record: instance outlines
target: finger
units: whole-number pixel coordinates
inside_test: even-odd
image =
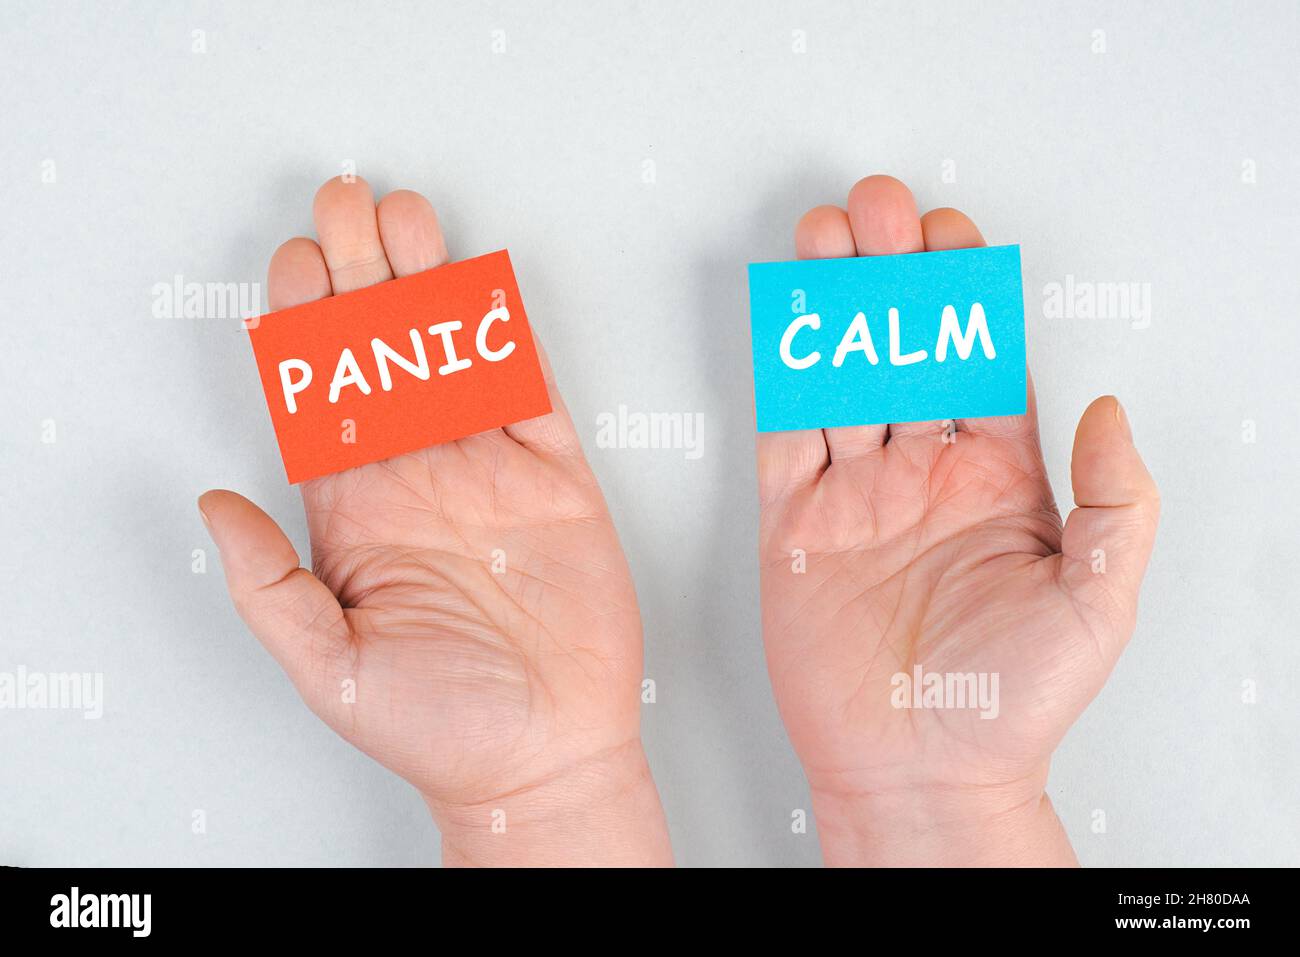
[[[757,439],[757,465],[760,505],[768,505],[784,498],[816,481],[831,463],[821,430],[800,431],[759,433]],[[810,438],[814,435],[818,438],[815,443]]]
[[[897,179],[883,175],[873,175],[860,180],[850,191],[848,202],[848,217],[851,225],[857,253],[862,256],[914,253],[924,251],[924,238],[915,199],[909,189]]]
[[[1078,424],[1070,469],[1076,507],[1068,517],[1063,533],[1061,580],[1075,599],[1110,616],[1126,639],[1136,612],[1138,592],[1154,542],[1160,507],[1158,490],[1134,444],[1127,416],[1115,396],[1102,396],[1089,406]]]
[[[330,296],[332,291],[328,270],[320,247],[311,239],[299,237],[284,242],[272,256],[268,270],[268,303],[272,310],[286,309]]]
[[[447,263],[449,258],[444,239],[435,210],[426,198],[420,194],[409,190],[397,190],[386,195],[378,204],[376,216],[379,233],[385,255],[394,275],[399,278],[428,270]]]
[[[1038,440],[1038,417],[1036,396],[1031,375],[1026,367],[1026,411],[1023,415],[1003,416],[956,420],[955,424],[958,432],[1024,441],[1036,444]]]
[[[757,437],[757,467],[761,503],[769,502],[816,479],[830,463],[830,456],[824,431],[820,429],[759,433]],[[845,211],[835,206],[818,206],[804,215],[795,228],[795,248],[797,257],[803,259],[851,257],[854,253],[851,229]]]
[[[558,456],[583,457],[583,451],[574,424],[557,386],[551,364],[535,328],[530,329],[552,408],[551,414],[505,426],[504,432],[521,445],[539,454]]]
[[[446,263],[449,259],[445,241],[432,205],[420,194],[405,189],[386,195],[377,208],[378,227],[387,258],[396,276],[411,275]],[[505,433],[520,444],[538,453],[558,455],[582,455],[581,445],[565,404],[556,387],[551,366],[534,329],[533,339],[552,408],[551,414],[504,427]]]
[[[921,225],[925,250],[930,252],[986,246],[986,242],[977,227],[964,213],[952,208],[940,208],[927,212],[921,219]]]
[[[961,211],[951,208],[939,208],[926,213],[921,220],[926,251],[937,251],[982,247],[987,244],[974,222]],[[957,431],[1006,438],[1037,438],[1038,427],[1034,391],[1027,371],[1027,411],[1025,415],[962,419],[956,420]]]
[[[848,210],[858,255],[894,255],[921,252],[925,247],[924,233],[914,197],[903,183],[891,176],[875,175],[859,181],[850,192]],[[892,442],[896,438],[923,435],[940,440],[952,427],[950,422],[890,423],[887,429],[888,440]],[[837,457],[832,447],[832,460]]]
[[[800,219],[795,230],[795,250],[798,259],[815,259],[848,258],[855,255],[854,239],[848,217],[844,209],[831,205],[824,205],[813,208]]]
[[[229,592],[237,611],[253,633],[282,666],[309,705],[319,712],[336,697],[337,687],[332,678],[346,662],[351,638],[346,618],[334,594],[308,570],[301,567],[293,545],[268,515],[244,497],[230,491],[212,490],[199,497],[199,510],[218,548]]]
[[[847,258],[856,255],[856,245],[848,214],[837,206],[823,206],[815,209],[805,216],[796,229],[796,250],[799,258]],[[872,425],[828,428],[823,430],[829,461],[848,461],[882,448],[888,436],[888,425]]]
[[[328,267],[334,294],[341,294],[391,279],[393,275],[380,237],[372,191],[366,181],[358,177],[351,177],[351,183],[338,176],[323,185],[317,193],[313,205],[313,214],[321,248]]]

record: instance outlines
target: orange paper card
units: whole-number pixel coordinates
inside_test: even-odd
[[[500,251],[266,315],[248,331],[289,481],[297,483],[549,413],[551,408],[535,346],[507,251]]]

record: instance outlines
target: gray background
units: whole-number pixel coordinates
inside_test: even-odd
[[[309,231],[312,193],[351,160],[379,192],[409,186],[432,197],[456,258],[507,246],[620,529],[638,585],[658,703],[644,708],[644,735],[682,864],[809,865],[820,860],[814,834],[791,834],[791,809],[807,807],[807,790],[772,703],[761,651],[755,549],[757,517],[745,262],[792,257],[792,227],[807,207],[842,200],[857,177],[884,170],[909,182],[923,208],[953,204],[971,213],[992,243],[1022,242],[1029,342],[1049,467],[1064,506],[1073,426],[1089,399],[1111,390],[1124,399],[1166,505],[1137,634],[1109,684],[1057,752],[1049,791],[1085,864],[1297,864],[1299,604],[1295,591],[1298,374],[1297,6],[1292,3],[1062,5],[647,3],[541,5],[6,5],[0,21],[2,409],[0,670],[103,671],[107,711],[98,722],[64,711],[0,711],[0,860],[14,864],[431,864],[439,839],[414,791],[320,726],[235,616],[193,499],[210,485],[241,489],[277,517],[307,554],[299,494],[285,483],[246,338],[230,321],[151,318],[151,286],[180,274],[190,281],[260,281],[279,241]],[[622,403],[635,411],[703,412],[705,455],[595,448],[596,416]],[[1065,278],[1151,283],[1154,321],[1045,319],[1043,286]],[[208,574],[191,573],[194,548],[208,549]],[[207,834],[191,833],[192,810],[207,812]],[[1241,702],[1245,679],[1258,683],[1257,703]],[[206,53],[192,53],[193,30],[205,30]],[[505,31],[506,53],[492,53],[493,30]]]

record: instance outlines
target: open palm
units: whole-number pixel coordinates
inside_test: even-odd
[[[1121,408],[1110,396],[1095,401],[1080,421],[1072,467],[1077,508],[1063,528],[1044,469],[1032,393],[1028,415],[1007,418],[846,428],[760,435],[762,601],[765,645],[777,702],[815,793],[852,799],[887,794],[1002,792],[1041,795],[1052,750],[1102,684],[1132,631],[1139,583],[1151,548],[1158,510],[1155,489],[1133,447]],[[984,244],[972,222],[954,210],[938,210],[921,219],[906,187],[888,177],[871,177],[854,187],[847,211],[820,206],[801,221],[795,243],[804,258],[919,252]],[[986,701],[937,699],[945,707],[919,707],[911,689],[919,673],[934,676],[968,692],[982,679]]]
[[[580,453],[541,454],[498,430],[305,483],[304,492],[316,575],[342,605],[331,628],[348,636],[309,676],[304,696],[335,729],[437,800],[469,805],[529,785],[590,757],[637,743],[641,646],[639,618],[632,583],[599,489]]]
[[[568,800],[588,805],[636,789],[649,780],[639,739],[641,627],[632,580],[604,501],[543,357],[552,414],[307,482],[302,487],[311,541],[313,573],[301,568],[290,542],[266,514],[234,492],[208,492],[199,504],[221,550],[231,594],[241,615],[285,669],[310,707],[344,737],[418,787],[446,830],[454,820],[485,827],[488,814],[533,794],[553,808]],[[433,208],[414,192],[393,192],[376,207],[365,182],[333,180],[318,192],[314,212],[321,243],[295,238],[278,249],[268,273],[271,307],[284,308],[439,266],[448,258]],[[577,779],[586,790],[581,798],[557,797],[558,783]],[[659,814],[657,797],[641,800],[645,821]],[[595,779],[615,766],[623,778],[606,784]],[[582,859],[571,844],[568,859]]]

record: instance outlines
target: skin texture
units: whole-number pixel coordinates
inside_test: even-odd
[[[209,491],[198,505],[219,548],[233,602],[248,626],[282,665],[308,705],[340,735],[420,789],[442,831],[444,864],[671,864],[664,816],[642,751],[639,729],[642,633],[634,588],[614,527],[544,357],[553,414],[301,484],[312,549],[312,571],[305,570],[287,537],[263,511],[232,491]],[[275,252],[268,273],[270,307],[280,309],[432,268],[449,260],[434,208],[416,192],[394,191],[376,205],[366,182],[334,179],[318,191],[313,210],[319,241],[291,239]],[[496,550],[505,557],[504,574],[491,569]]]
[[[830,864],[1069,865],[1076,859],[1043,791],[1053,750],[1108,676],[1133,630],[1140,584],[1155,537],[1159,495],[1133,444],[1125,412],[1113,396],[1091,403],[1078,425],[1071,465],[1075,508],[1063,526],[1043,464],[1031,383],[1028,415],[951,423],[933,422],[764,434],[758,437],[764,644],[777,703],[811,785],[824,858]],[[872,176],[854,185],[845,208],[814,208],[799,222],[794,240],[799,258],[887,255],[985,245],[975,225],[959,211],[941,208],[920,217],[910,191],[891,177]],[[1000,715],[982,720],[978,711],[898,708],[891,703],[892,677],[919,664],[928,672],[999,673]],[[806,552],[805,570],[796,572],[795,550]]]

